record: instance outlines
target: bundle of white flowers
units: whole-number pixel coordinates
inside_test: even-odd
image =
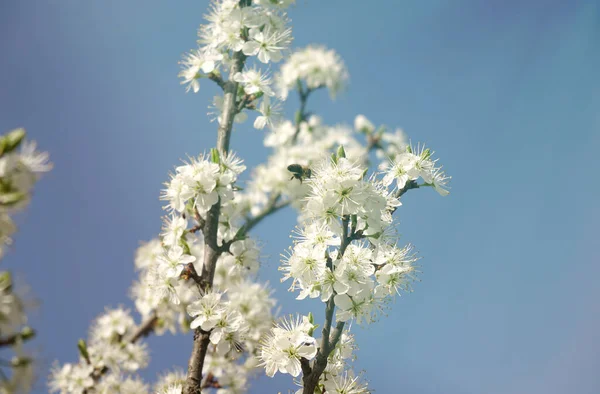
[[[355,344],[348,327],[353,319],[359,324],[372,322],[394,296],[410,289],[419,269],[412,245],[398,247],[393,215],[407,190],[431,186],[442,195],[448,194],[448,178],[428,148],[410,145],[403,131],[389,132],[385,126],[376,126],[363,115],[356,116],[353,127],[342,125],[329,126],[307,108],[309,97],[322,88],[333,98],[347,85],[348,73],[342,59],[332,50],[313,45],[289,54],[292,37],[286,10],[293,0],[214,0],[199,31],[198,48],[184,55],[180,76],[187,91],[199,92],[201,78],[215,82],[223,92],[212,99],[212,114],[217,123],[217,145],[209,153],[190,158],[172,173],[161,195],[167,214],[159,237],[139,247],[134,262],[140,276],[130,291],[142,321],[138,326],[124,309],[109,310],[92,325],[89,342],[80,342],[80,363],[55,367],[50,379],[50,390],[61,393],[148,393],[150,388],[132,374],[148,363],[146,348],[140,340],[145,335],[194,331],[194,339],[187,371],[166,373],[152,388],[157,394],[196,394],[213,390],[219,394],[242,393],[247,389],[251,373],[263,368],[269,377],[278,372],[294,376],[302,394],[327,393],[360,394],[370,392],[361,375],[352,372]],[[298,299],[319,299],[325,303],[325,322],[316,325],[312,314],[285,318],[273,326],[273,301],[269,288],[254,281],[260,266],[260,244],[248,235],[256,225],[287,206],[297,209],[299,225],[294,243],[282,263],[283,280],[291,280],[290,290],[298,292]],[[254,168],[245,186],[239,180],[246,165],[228,148],[234,123],[242,123],[251,111],[259,112],[253,127],[268,130],[263,144],[273,151],[264,163]],[[292,121],[283,119],[280,103],[294,90],[301,104]],[[266,67],[285,59],[273,82]]]
[[[36,141],[26,141],[25,129],[16,129],[0,137],[0,259],[4,256],[6,249],[12,245],[12,235],[17,231],[12,216],[26,207],[31,197],[33,186],[42,174],[51,170],[52,164],[48,161],[49,153],[36,151]],[[33,383],[33,359],[24,348],[23,344],[35,336],[34,330],[27,325],[26,308],[27,304],[25,296],[19,288],[15,289],[12,276],[9,271],[0,271],[0,350],[7,353],[13,353],[10,359],[7,354],[2,356],[2,360],[11,360],[2,363],[0,370],[2,377],[0,381],[0,393],[28,392],[31,388]]]

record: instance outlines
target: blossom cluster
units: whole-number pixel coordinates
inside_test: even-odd
[[[2,373],[4,377],[0,383],[0,393],[27,392],[30,390],[34,379],[34,361],[30,354],[25,350],[24,345],[27,341],[34,337],[35,333],[33,329],[26,325],[27,321],[25,303],[22,295],[15,291],[11,274],[8,271],[0,272],[0,333],[2,336],[2,347],[9,346],[13,354],[12,358],[0,367],[4,368],[11,368],[10,378],[8,378],[9,373],[3,370]],[[4,360],[7,355],[3,355]]]
[[[80,362],[54,367],[49,385],[54,393],[85,393],[150,394],[150,386],[134,375],[149,362],[146,347],[139,339],[150,330],[156,334],[193,330],[211,343],[203,360],[202,382],[177,370],[164,374],[151,389],[156,394],[181,394],[184,390],[216,389],[218,394],[245,393],[251,372],[262,366],[269,377],[281,372],[295,377],[309,373],[313,388],[301,388],[296,394],[332,393],[365,394],[370,390],[351,369],[355,344],[348,329],[351,322],[372,322],[389,300],[404,291],[409,291],[417,273],[417,259],[411,245],[398,248],[393,213],[399,208],[402,195],[410,189],[431,186],[442,195],[448,194],[448,177],[429,148],[410,145],[403,131],[388,132],[384,126],[375,127],[363,114],[355,117],[354,128],[341,125],[329,126],[306,108],[308,98],[316,89],[325,88],[333,99],[347,85],[348,73],[338,53],[321,46],[309,46],[292,53],[273,78],[264,68],[283,59],[293,41],[286,9],[295,0],[213,0],[205,24],[198,29],[198,47],[184,55],[180,76],[187,91],[199,92],[201,78],[213,80],[224,93],[213,98],[214,117],[219,123],[219,149],[190,159],[175,169],[161,195],[167,214],[159,237],[140,246],[134,260],[139,275],[130,292],[144,323],[137,327],[129,312],[121,308],[109,310],[94,322],[88,342],[79,342]],[[294,243],[282,262],[283,281],[291,280],[290,291],[298,291],[297,299],[314,298],[326,303],[326,325],[321,339],[316,339],[313,315],[284,318],[273,327],[273,301],[269,289],[253,281],[260,259],[260,245],[246,234],[260,220],[288,204],[299,212],[299,225]],[[244,122],[248,110],[258,111],[253,127],[267,130],[264,145],[274,151],[265,164],[256,167],[244,189],[237,183],[246,166],[221,143],[231,131],[232,122]],[[282,118],[280,100],[286,100],[292,90],[297,90],[301,105],[293,121]],[[368,172],[373,156],[379,160],[376,173]]]
[[[270,333],[265,339],[260,352],[260,358],[268,376],[273,377],[276,372],[287,373],[296,378],[301,372],[301,359],[311,360],[316,356],[318,347],[316,339],[311,334],[315,327],[309,320],[307,316],[284,319],[271,329]]]
[[[384,184],[389,187],[394,181],[399,189],[404,188],[409,181],[414,181],[420,178],[424,181],[426,185],[432,186],[440,195],[445,196],[449,194],[447,183],[451,179],[445,173],[442,167],[437,165],[437,160],[432,159],[433,152],[423,146],[419,145],[415,148],[410,146],[403,152],[398,153],[390,164],[386,174],[383,180]]]
[[[259,165],[254,168],[246,196],[249,209],[255,213],[260,211],[269,201],[274,196],[280,196],[300,210],[304,205],[302,200],[306,195],[309,189],[306,183],[296,180],[290,180],[290,173],[287,168],[291,163],[309,167],[329,156],[334,149],[341,143],[345,146],[348,156],[364,163],[367,158],[367,148],[360,142],[352,129],[341,125],[331,127],[323,124],[319,117],[314,115],[309,117],[307,121],[295,126],[290,121],[286,121],[273,128],[267,135],[265,139],[265,146],[273,148],[273,154],[269,157],[267,162]]]
[[[416,259],[410,246],[400,249],[393,244],[387,235],[392,223],[392,213],[400,204],[394,189],[390,190],[373,176],[367,178],[363,167],[344,157],[326,160],[314,170],[313,176],[307,183],[311,189],[307,199],[304,218],[305,223],[298,232],[298,238],[281,268],[284,273],[283,280],[292,279],[292,290],[299,289],[298,299],[320,297],[324,303],[333,296],[338,309],[337,319],[343,321],[356,318],[359,323],[363,320],[372,321],[384,297],[410,289],[410,282],[414,279]]]
[[[353,335],[346,330],[342,333],[339,341],[329,355],[326,368],[319,380],[318,387],[321,387],[322,392],[337,394],[367,394],[371,392],[366,383],[362,381],[361,376],[354,373],[352,369],[352,363],[356,357],[354,353],[357,348]],[[295,394],[303,394],[303,389],[299,389]]]
[[[40,175],[51,170],[53,165],[48,161],[49,156],[47,152],[39,152],[35,141],[25,141],[25,129],[16,129],[0,137],[0,259],[4,253],[5,246],[11,244],[11,235],[16,231],[16,227],[12,219],[11,215],[25,207],[29,201],[32,189]]]
[[[192,158],[177,168],[166,184],[161,197],[168,204],[164,207],[168,211],[160,237],[141,245],[136,252],[135,263],[139,276],[131,291],[136,307],[144,322],[151,322],[153,332],[159,335],[169,331],[173,333],[198,328],[210,333],[211,348],[210,361],[204,364],[204,376],[218,379],[219,394],[241,393],[247,385],[248,375],[257,368],[254,359],[260,340],[271,326],[274,302],[269,291],[266,287],[252,281],[252,276],[258,269],[260,253],[256,242],[246,236],[237,238],[243,217],[238,213],[238,187],[234,184],[245,167],[234,154],[220,156],[214,149],[210,154]],[[51,389],[64,394],[93,389],[99,392],[107,387],[116,392],[126,393],[124,382],[130,385],[143,383],[122,374],[135,372],[147,363],[143,345],[132,339],[131,331],[135,326],[133,319],[119,308],[100,317],[91,329],[91,338],[86,354],[78,364],[66,364],[62,368],[56,367],[50,382]],[[211,208],[219,201],[221,218],[217,231],[219,245],[227,244],[227,249],[218,257],[212,291],[202,291],[198,284],[198,273],[203,271],[205,242],[202,225]],[[181,383],[171,379],[160,387],[159,392],[181,391]],[[111,343],[118,344],[118,351],[111,349]],[[129,351],[134,352],[125,357],[120,356]],[[147,392],[139,386],[138,392]]]
[[[268,376],[272,377],[278,372],[298,377],[302,370],[302,362],[311,363],[315,358],[319,350],[319,342],[312,336],[317,326],[312,323],[312,316],[290,316],[279,321],[265,338],[259,356]],[[354,360],[354,352],[356,348],[353,335],[346,331],[341,334],[340,339],[329,354],[327,365],[319,380],[319,386],[323,388],[324,392],[362,394],[368,393],[366,384],[362,383],[359,378],[353,374],[350,363]],[[300,389],[295,394],[302,394],[304,390]]]
[[[4,255],[6,247],[12,244],[11,237],[17,229],[11,216],[24,208],[30,200],[34,185],[42,174],[51,170],[52,166],[48,159],[48,152],[38,152],[35,141],[26,141],[25,129],[15,129],[0,137],[0,259]],[[3,362],[0,371],[3,377],[0,381],[0,393],[28,392],[33,382],[33,359],[24,348],[24,343],[35,336],[34,330],[27,325],[26,307],[27,303],[23,289],[15,286],[11,272],[3,270],[0,274],[0,346],[3,352],[12,352],[10,360],[8,354],[2,355]]]
[[[279,93],[282,98],[287,98],[290,90],[295,88],[299,81],[303,81],[308,89],[313,90],[326,87],[331,97],[334,98],[340,90],[344,88],[349,77],[345,66],[342,60],[337,53],[322,46],[308,46],[308,47],[295,51],[283,65],[276,78],[276,84],[279,90]]]
[[[82,393],[93,388],[98,393],[113,393],[128,394],[149,392],[147,386],[140,380],[131,375],[147,365],[149,361],[149,356],[147,347],[144,343],[133,341],[132,338],[137,327],[128,310],[121,308],[107,309],[104,314],[97,318],[91,328],[88,342],[80,341],[79,345],[80,359],[78,363],[67,363],[62,366],[56,365],[54,366],[49,384],[50,391],[63,394],[74,393]],[[112,371],[104,379],[100,379],[103,371]]]
[[[225,0],[213,2],[209,14],[204,17],[209,22],[201,26],[198,32],[198,48],[185,55],[181,63],[183,68],[179,75],[189,91],[199,92],[201,78],[208,78],[218,81],[224,87],[227,82],[222,77],[223,72],[229,72],[229,82],[237,82],[241,88],[236,94],[236,104],[246,100],[246,108],[255,109],[260,113],[253,126],[259,129],[276,124],[280,118],[279,111],[280,105],[271,98],[276,95],[271,86],[272,82],[269,75],[256,66],[238,69],[240,58],[244,64],[255,58],[259,65],[279,62],[287,51],[292,41],[291,30],[285,9],[293,2],[292,0],[260,1],[249,2],[241,1]],[[216,96],[212,103],[220,113],[223,109],[224,101],[222,96]],[[240,122],[247,118],[241,107],[234,115],[235,121]],[[219,113],[216,117],[222,123],[222,117]]]

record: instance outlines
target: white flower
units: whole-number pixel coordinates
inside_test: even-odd
[[[299,242],[325,249],[330,246],[340,246],[340,237],[335,233],[329,230],[329,229],[325,224],[318,222],[313,222],[306,225],[298,234]]]
[[[295,320],[290,319],[286,320],[274,327],[264,341],[260,351],[259,357],[266,369],[266,374],[272,378],[276,372],[288,373],[296,378],[301,372],[300,358],[304,358],[310,360],[314,358],[317,352],[317,342],[313,337],[308,335],[308,330],[313,327],[304,316],[301,320],[298,316]]]
[[[372,254],[371,249],[352,244],[347,247],[345,252],[339,265],[335,267],[334,273],[337,281],[334,285],[335,292],[339,294],[346,293],[351,296],[357,295],[362,292],[369,292],[373,285],[372,276],[374,272],[374,267],[371,260]]]
[[[416,268],[414,264],[417,260],[413,252],[413,248],[410,244],[401,249],[393,245],[382,243],[377,246],[374,260],[374,264],[377,268],[375,275],[376,279],[379,284],[375,290],[376,296],[385,296],[389,295],[400,294],[400,290],[411,291],[410,284],[415,278]]]
[[[177,75],[183,79],[181,84],[188,84],[186,90],[188,93],[191,89],[196,94],[199,90],[199,79],[203,76],[199,72],[209,73],[215,70],[216,66],[216,62],[222,59],[222,55],[220,53],[197,50],[185,55],[184,59],[181,63],[184,69]]]
[[[250,239],[242,240],[235,241],[230,245],[229,252],[223,256],[223,260],[222,263],[229,268],[229,275],[235,270],[239,271],[243,270],[249,273],[254,273],[257,271],[259,263],[258,264],[259,251],[254,241]]]
[[[263,75],[261,71],[255,68],[239,73],[239,72],[233,76],[233,80],[242,84],[244,88],[245,93],[249,95],[260,93],[264,93],[264,94],[269,96],[273,96],[274,94],[270,87],[271,81],[267,75]]]
[[[161,199],[169,201],[169,207],[173,210],[178,212],[182,212],[185,210],[185,206],[188,200],[194,196],[194,190],[186,183],[185,183],[181,177],[173,177],[171,181],[166,184],[167,189],[163,190],[163,194],[161,195]]]
[[[37,174],[50,171],[53,167],[53,164],[49,162],[49,152],[40,152],[36,151],[37,145],[35,141],[22,141],[19,156],[20,161],[32,172]]]
[[[363,115],[357,115],[354,122],[354,126],[355,130],[363,132],[367,134],[371,134],[375,129],[375,126]]]
[[[285,261],[285,265],[280,269],[287,272],[283,280],[285,280],[289,278],[300,279],[309,286],[310,286],[320,279],[325,274],[326,264],[325,249],[322,247],[314,247],[305,243],[299,243],[294,247],[292,255]]]
[[[127,331],[135,327],[135,323],[128,310],[118,308],[111,310],[107,309],[105,314],[101,316],[97,319],[93,328],[93,332],[92,337],[98,340],[110,340],[116,336],[123,337]]]
[[[395,180],[396,184],[399,189],[403,188],[408,181],[417,179],[419,176],[419,171],[416,166],[419,159],[419,157],[409,152],[404,152],[396,156],[396,160],[392,161],[391,166],[383,178],[383,183],[388,186]]]
[[[296,0],[254,0],[254,4],[259,5],[266,7],[286,8],[290,5],[294,3],[295,3]]]
[[[324,381],[325,391],[329,394],[368,394],[369,392],[367,385],[360,382],[358,377],[355,377],[347,372],[339,375],[332,376],[328,379]]]
[[[179,392],[176,394],[181,394],[181,385],[185,383],[186,375],[183,370],[179,369],[174,370],[163,375],[159,376],[158,382],[153,386],[153,392],[163,393],[164,392],[168,392],[168,389],[176,385],[180,385]]]
[[[50,391],[62,394],[82,394],[94,385],[94,380],[91,375],[94,369],[95,368],[89,364],[66,364],[59,370],[57,366],[52,372],[49,384]]]
[[[221,318],[225,310],[224,309],[220,293],[211,292],[202,296],[200,299],[193,302],[187,307],[187,311],[190,316],[194,317],[194,319],[190,324],[190,329],[195,329],[199,327],[204,331],[208,331],[215,327]]]
[[[183,247],[176,245],[169,248],[170,249],[165,249],[164,253],[157,258],[159,263],[164,266],[164,273],[167,278],[178,278],[185,265],[189,263],[193,262],[197,259],[195,257],[184,253]]]
[[[135,267],[139,270],[144,270],[157,263],[157,257],[163,253],[163,248],[160,239],[153,239],[143,244],[136,250],[135,257]]]
[[[435,190],[442,196],[446,196],[450,193],[448,189],[449,189],[448,183],[452,177],[446,175],[442,168],[436,168],[433,172],[432,178],[431,182]]]
[[[167,264],[161,264],[156,266],[152,266],[148,272],[147,281],[147,285],[151,292],[155,302],[165,300],[176,305],[180,304],[180,300],[177,294],[175,287],[178,278],[167,275],[167,271],[169,267]]]
[[[347,321],[353,318],[355,318],[359,324],[365,319],[370,322],[374,319],[373,315],[374,311],[374,299],[371,295],[363,294],[351,297],[347,294],[339,294],[334,296],[335,305],[339,308],[336,311],[336,319],[340,321]]]
[[[282,98],[286,98],[290,89],[295,89],[298,80],[304,81],[309,89],[313,90],[322,87],[327,87],[332,98],[345,86],[348,78],[348,73],[342,60],[333,50],[328,50],[323,47],[316,47],[310,46],[293,53],[282,67],[280,72],[277,77],[277,84]]]
[[[257,129],[262,129],[266,126],[272,127],[281,121],[280,104],[277,102],[272,105],[269,96],[265,96],[262,100],[258,110],[262,114],[256,118],[253,126]]]
[[[183,390],[183,385],[181,384],[173,384],[156,394],[181,394]]]
[[[231,179],[231,183],[235,182],[239,174],[246,170],[246,166],[243,164],[243,160],[237,157],[235,153],[230,151],[225,155],[221,157],[221,164],[225,171],[230,173]]]
[[[243,331],[242,327],[243,321],[240,313],[234,310],[226,310],[220,315],[220,319],[216,323],[210,334],[210,340],[212,344],[217,345],[217,350],[219,354],[225,354],[231,349],[231,345],[239,342],[240,336],[240,332]]]
[[[163,243],[167,246],[174,246],[178,245],[179,241],[187,227],[187,220],[182,216],[173,216],[166,218],[165,217],[162,236]]]
[[[245,55],[250,56],[257,56],[262,63],[277,62],[282,59],[282,51],[286,49],[291,42],[291,30],[288,29],[281,31],[271,28],[271,26],[266,26],[262,31],[256,28],[250,29],[249,38],[251,39],[244,44],[242,50]]]

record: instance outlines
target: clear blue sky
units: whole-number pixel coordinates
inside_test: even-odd
[[[300,0],[291,10],[296,47],[316,42],[336,49],[345,60],[352,77],[348,92],[333,104],[323,92],[309,105],[329,123],[350,122],[361,112],[376,123],[403,127],[413,140],[431,144],[454,179],[451,196],[442,199],[429,189],[408,193],[399,214],[404,241],[414,243],[421,253],[424,274],[414,293],[398,300],[388,317],[366,329],[354,328],[360,345],[359,362],[377,393],[516,394],[600,393],[600,295],[598,177],[600,166],[600,4],[596,1],[474,1],[382,1]],[[216,89],[205,82],[199,95],[185,94],[176,76],[181,53],[194,46],[196,29],[207,6],[206,0],[142,1],[11,0],[0,3],[0,131],[22,126],[51,154],[56,167],[38,186],[31,206],[20,218],[14,247],[1,264],[19,272],[42,303],[31,322],[41,333],[36,341],[41,357],[41,394],[48,365],[55,359],[65,362],[76,360],[76,339],[85,337],[89,322],[108,305],[132,305],[126,293],[134,277],[132,258],[139,241],[154,237],[161,228],[159,190],[169,170],[183,157],[209,149],[215,142],[215,124],[207,122],[207,105]],[[279,282],[278,255],[289,242],[288,234],[295,220],[289,211],[255,231],[264,244],[262,277],[275,287],[284,313],[322,309],[318,302],[297,303]],[[174,365],[186,365],[192,338],[167,336],[149,339],[154,360],[142,376],[153,382],[156,372]],[[263,159],[262,134],[247,124],[234,131],[232,146],[252,166]],[[288,378],[256,383],[251,393],[288,391]]]

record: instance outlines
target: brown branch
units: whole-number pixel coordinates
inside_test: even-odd
[[[146,337],[152,333],[158,321],[158,317],[155,311],[147,320],[142,323],[132,335],[129,340],[130,343],[135,343],[142,338]]]
[[[269,203],[255,216],[246,219],[246,221],[231,240],[224,242],[221,248],[221,252],[228,252],[231,245],[235,241],[243,239],[248,233],[251,230],[266,217],[290,205],[291,201],[279,201],[281,194],[278,194],[271,198]]]
[[[25,339],[22,333],[15,333],[11,335],[3,338],[0,338],[0,347],[9,346],[15,345],[16,344],[20,341]],[[30,336],[27,337],[27,340],[35,335],[35,333],[32,329]]]
[[[307,369],[308,373],[305,372],[305,368],[303,366],[303,394],[314,394],[321,376],[327,366],[329,356],[337,344],[342,334],[345,322],[338,322],[332,336],[331,330],[335,309],[335,291],[328,300],[326,304],[325,315],[325,322],[322,329],[322,335],[321,344],[316,356],[311,370]],[[347,247],[352,241],[356,235],[352,230],[349,235],[349,226],[351,218],[346,214],[342,219],[342,235],[339,253],[339,258],[341,259]]]
[[[225,90],[226,83],[219,74],[215,73],[216,72],[212,72],[208,74],[208,78],[215,82],[221,89]]]
[[[234,118],[237,112],[236,103],[238,84],[232,79],[235,74],[242,71],[246,57],[242,51],[234,52],[231,67],[229,71],[230,80],[223,83],[224,97],[221,122],[218,127],[217,142],[217,149],[222,158],[228,153]],[[203,230],[205,246],[204,251],[204,258],[200,282],[201,291],[206,291],[212,286],[217,262],[222,250],[218,245],[217,235],[219,222],[221,203],[220,199],[211,208],[205,217]],[[188,364],[188,370],[185,384],[183,390],[183,394],[199,394],[201,390],[204,361],[209,343],[209,333],[198,328],[195,332],[192,352]],[[241,7],[248,4],[240,2]]]
[[[302,371],[303,375],[306,376],[310,374],[312,370],[310,364],[309,360],[305,359],[307,358],[302,357],[300,360]]]
[[[198,275],[193,263],[189,263],[184,266],[184,268],[180,275],[180,279],[186,280],[186,281],[190,279],[194,280],[194,282],[202,287],[203,283],[202,278]]]

